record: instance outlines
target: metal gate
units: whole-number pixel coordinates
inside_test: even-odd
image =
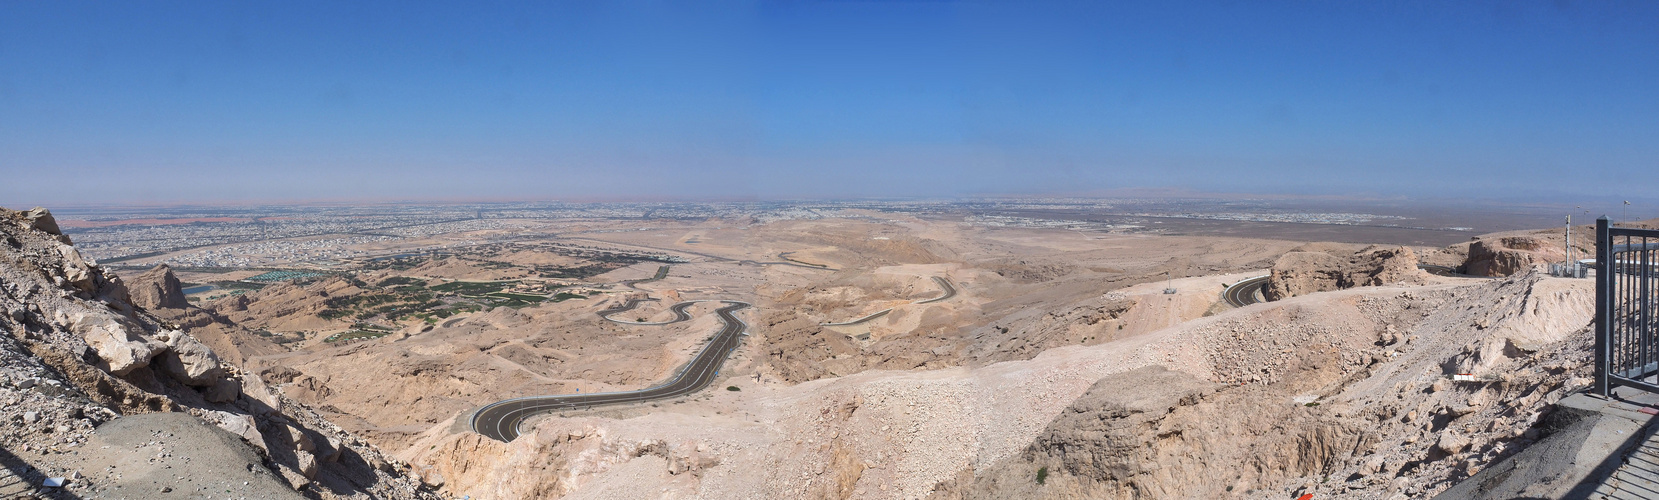
[[[1648,380],[1659,373],[1659,319],[1659,269],[1659,230],[1654,230],[1611,227],[1610,220],[1603,216],[1597,220],[1595,376],[1596,392],[1604,397],[1608,396],[1613,386],[1622,385],[1659,393],[1659,383]]]

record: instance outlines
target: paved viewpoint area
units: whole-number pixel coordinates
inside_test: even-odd
[[[1620,386],[1611,401],[1586,393],[1579,393],[1562,400],[1546,420],[1553,433],[1516,455],[1482,471],[1436,497],[1443,499],[1502,499],[1519,498],[1639,500],[1659,498],[1659,426],[1659,396]]]

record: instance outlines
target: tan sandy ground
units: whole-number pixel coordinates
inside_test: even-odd
[[[1405,294],[1435,297],[1434,308],[1467,312],[1462,303],[1486,303],[1497,282],[1408,288],[1380,287],[1325,293],[1226,312],[1163,330],[1100,345],[1053,348],[1029,360],[915,372],[872,371],[789,386],[757,384],[736,376],[719,385],[737,385],[742,391],[711,391],[682,404],[671,404],[643,413],[626,411],[546,418],[535,425],[536,433],[504,446],[470,434],[431,430],[406,457],[444,470],[453,491],[479,498],[519,498],[543,494],[565,494],[572,498],[792,498],[830,496],[858,498],[922,498],[963,470],[985,470],[1018,454],[1063,410],[1100,378],[1149,365],[1165,366],[1203,380],[1227,380],[1241,367],[1263,367],[1253,385],[1271,385],[1295,372],[1297,353],[1257,347],[1264,343],[1298,348],[1372,344],[1398,309],[1376,310],[1371,304]],[[1543,281],[1532,295],[1563,297],[1530,305],[1531,313],[1503,318],[1476,337],[1443,322],[1419,323],[1408,346],[1362,381],[1320,395],[1340,417],[1345,400],[1357,405],[1439,380],[1438,364],[1448,357],[1483,350],[1486,338],[1555,342],[1589,320],[1584,282]],[[1285,401],[1262,404],[1295,405],[1287,393]],[[1291,481],[1282,475],[1255,480]]]
[[[590,232],[559,242],[682,253],[693,262],[673,265],[668,278],[629,289],[615,282],[652,276],[659,264],[645,261],[588,279],[613,293],[515,311],[502,309],[445,321],[430,331],[256,359],[250,363],[293,398],[316,405],[341,425],[443,470],[452,491],[492,498],[533,497],[551,494],[749,498],[837,496],[914,499],[961,475],[966,465],[984,471],[1026,447],[1059,413],[1104,376],[1150,365],[1168,366],[1198,379],[1228,383],[1280,383],[1273,370],[1252,372],[1214,358],[1215,328],[1238,323],[1257,330],[1313,324],[1314,331],[1341,332],[1344,342],[1370,350],[1380,319],[1353,304],[1399,292],[1397,288],[1336,292],[1237,310],[1219,304],[1222,285],[1263,273],[1279,255],[1304,244],[1284,241],[977,227],[900,217],[885,223],[847,220],[683,223],[652,221],[648,231]],[[663,320],[674,300],[736,298],[757,305],[743,314],[753,333],[723,371],[741,391],[709,390],[687,400],[543,420],[537,433],[507,447],[458,432],[456,418],[470,408],[508,397],[639,388],[668,376],[717,326],[706,305],[692,309],[695,320],[663,327],[617,325],[593,314],[633,292],[658,298],[623,317]],[[931,276],[947,276],[960,290],[956,298],[924,305],[913,302],[938,294]],[[854,330],[819,327],[887,308],[894,312]],[[1422,289],[1445,295],[1474,281],[1437,279]],[[772,264],[783,252],[836,270]],[[524,266],[553,259],[518,250],[504,256]],[[246,321],[305,323],[280,311]],[[480,272],[479,266],[448,262],[454,277]],[[627,223],[595,221],[585,228],[628,228]],[[520,267],[489,271],[505,276],[525,271]]]

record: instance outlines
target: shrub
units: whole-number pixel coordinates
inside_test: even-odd
[[[1036,479],[1037,484],[1041,485],[1045,483],[1048,472],[1047,467],[1040,467],[1037,472]]]

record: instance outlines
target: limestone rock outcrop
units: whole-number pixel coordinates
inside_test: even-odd
[[[1272,276],[1262,293],[1271,301],[1322,291],[1328,291],[1355,287],[1402,283],[1422,283],[1428,275],[1417,267],[1418,260],[1414,251],[1404,246],[1391,247],[1371,246],[1347,256],[1324,252],[1292,251],[1280,257],[1271,270]]]
[[[337,326],[342,319],[326,319],[317,315],[328,309],[331,302],[346,299],[366,292],[348,280],[340,278],[329,278],[307,285],[286,283],[272,285],[251,293],[229,297],[205,304],[201,307],[247,328],[293,331],[306,330],[319,330]]]
[[[154,357],[167,349],[167,345],[147,336],[134,332],[132,327],[111,315],[93,313],[77,319],[73,323],[71,329],[79,334],[86,344],[91,347],[110,373],[117,375],[126,375],[137,369],[148,366]]]
[[[176,327],[169,317],[229,340],[232,347],[260,347],[251,342],[233,342],[243,334],[239,327],[196,308],[162,308],[150,313],[134,307],[128,287],[112,273],[84,257],[61,236],[48,211],[17,212],[0,208],[0,333],[0,421],[25,423],[0,436],[0,446],[47,475],[74,475],[76,465],[61,461],[56,447],[88,444],[86,432],[114,427],[98,423],[149,422],[136,414],[172,414],[159,420],[187,422],[176,428],[215,426],[232,434],[193,442],[179,455],[257,457],[247,469],[257,477],[298,478],[285,484],[273,482],[281,491],[262,490],[238,479],[256,498],[295,498],[294,490],[306,489],[299,497],[433,499],[439,496],[403,466],[377,468],[371,464],[392,461],[378,450],[324,419],[317,411],[274,392],[256,377],[222,361],[210,346]],[[169,477],[194,477],[198,481],[224,471],[225,463],[200,463],[197,468],[183,460],[166,465]],[[164,304],[179,284],[162,268],[144,289],[147,298]],[[81,446],[75,452],[80,457],[125,463],[128,446]],[[146,463],[152,466],[174,455],[162,452]],[[341,455],[333,446],[351,443],[352,454]],[[147,491],[155,491],[156,483],[144,478]],[[155,439],[142,428],[128,429]],[[100,484],[122,484],[118,473],[112,481]]]
[[[177,331],[166,331],[156,337],[166,343],[168,349],[158,357],[161,366],[166,373],[176,380],[187,385],[198,387],[213,387],[225,376],[224,372],[220,366],[220,360],[210,348],[188,335]]]
[[[20,213],[25,223],[24,227],[30,229],[44,232],[55,237],[60,242],[67,244],[71,243],[70,239],[62,233],[60,228],[51,214],[48,210],[42,207],[36,207],[28,211]]]
[[[223,378],[214,382],[214,384],[204,392],[204,398],[208,401],[214,403],[226,403],[235,401],[240,394],[241,383],[237,380],[229,378]]]
[[[1464,265],[1465,273],[1480,276],[1509,276],[1531,268],[1535,264],[1550,262],[1560,262],[1565,260],[1565,249],[1557,242],[1550,242],[1541,237],[1525,236],[1509,236],[1491,239],[1482,239],[1472,242]]]
[[[162,264],[133,278],[127,286],[134,305],[149,310],[166,308],[173,309],[182,309],[189,306],[179,280],[167,264]]]

